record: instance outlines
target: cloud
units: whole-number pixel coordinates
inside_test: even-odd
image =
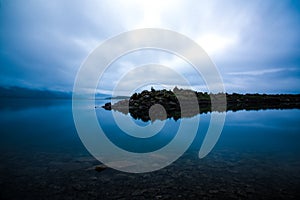
[[[36,88],[45,88],[71,91],[77,71],[92,50],[102,42],[122,32],[138,28],[147,28],[151,27],[168,29],[178,31],[199,43],[207,52],[219,69],[228,91],[259,91],[272,92],[277,77],[281,85],[277,87],[276,92],[300,92],[299,84],[300,52],[300,7],[298,1],[281,1],[274,4],[272,0],[237,1],[233,0],[225,1],[218,0],[210,1],[193,0],[189,1],[179,0],[172,1],[144,0],[129,0],[125,2],[120,0],[90,1],[61,1],[57,0],[46,2],[33,0],[25,2],[12,0],[13,1],[3,1],[0,10],[0,85],[15,85]],[[205,89],[204,83],[188,64],[176,57],[160,53],[149,52],[131,55],[126,55],[128,59],[122,58],[107,71],[101,85],[101,91],[110,91],[122,75],[138,65],[149,63],[165,64],[182,74],[197,88]],[[147,77],[147,73],[142,73],[140,79]],[[198,52],[190,52],[196,56]],[[122,47],[122,43],[115,46]]]
[[[273,69],[266,69],[250,71],[231,72],[227,73],[229,75],[245,75],[252,76],[263,75],[271,73],[275,73],[285,71],[294,71],[298,69],[292,68],[275,68]]]
[[[237,38],[236,40],[235,36],[228,37],[220,35],[218,35],[214,33],[210,34],[207,34],[202,36],[198,39],[196,40],[199,45],[210,55],[223,51],[237,43]]]
[[[275,68],[271,70],[252,71],[244,72],[237,72],[225,77],[225,87],[228,92],[254,93],[258,92],[259,93],[299,93],[300,87],[300,69],[292,68],[286,68],[288,69],[280,68],[277,69]]]

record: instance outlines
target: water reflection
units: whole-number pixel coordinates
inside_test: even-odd
[[[89,191],[95,199],[100,196],[104,198],[131,198],[133,193],[144,191],[143,195],[148,198],[153,199],[162,194],[176,199],[177,195],[206,197],[236,199],[242,198],[265,199],[297,199],[300,174],[300,109],[227,112],[226,122],[220,138],[212,152],[203,159],[199,159],[197,155],[208,127],[210,117],[210,113],[200,115],[199,128],[195,140],[185,154],[177,161],[168,167],[156,172],[138,175],[123,173],[109,169],[98,173],[92,167],[100,163],[91,157],[81,142],[74,126],[71,107],[71,101],[54,101],[36,106],[34,100],[24,107],[24,101],[20,101],[21,106],[16,109],[0,109],[1,138],[0,143],[0,172],[1,198],[6,199],[19,199],[33,196],[37,199],[43,198],[46,193],[50,197],[64,199],[64,197],[85,197]],[[162,132],[154,138],[153,147],[148,143],[146,148],[140,143],[134,148],[133,141],[125,145],[126,136],[117,129],[112,117],[112,111],[94,108],[94,100],[88,105],[84,105],[82,109],[92,109],[97,113],[99,122],[105,127],[107,136],[116,144],[134,151],[158,148],[171,140],[181,120],[175,121],[171,119],[167,119]],[[123,115],[142,127],[152,123],[135,120],[129,115]],[[97,106],[103,105],[106,101],[96,101]]]

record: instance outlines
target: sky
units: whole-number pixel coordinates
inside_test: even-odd
[[[47,1],[29,0],[25,1],[13,0],[0,0],[0,86],[18,86],[31,88],[67,91],[72,91],[75,78],[80,67],[91,52],[104,41],[123,32],[141,28],[161,28],[176,31],[188,37],[198,43],[208,54],[219,70],[227,92],[252,93],[300,93],[300,2],[285,0],[260,0],[246,1],[230,0],[226,1],[216,0],[209,1],[189,0],[122,0],[80,1],[57,0]],[[167,65],[186,77],[196,90],[206,90],[205,84],[201,78],[193,72],[191,66],[176,56],[163,52],[148,50],[143,50],[120,58],[111,65],[99,83],[99,92],[110,93],[120,77],[134,68],[147,63],[155,63]],[[146,70],[137,77],[142,80],[150,72]],[[174,80],[170,80],[170,85],[175,84]],[[134,84],[133,81],[126,84]]]

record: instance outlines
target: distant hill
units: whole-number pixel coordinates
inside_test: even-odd
[[[72,97],[72,92],[66,92],[50,90],[34,89],[27,88],[15,86],[11,87],[6,87],[0,86],[0,98],[19,98],[38,99],[71,99]],[[96,99],[107,99],[111,98],[111,95],[99,93],[98,93],[96,94],[95,95]]]
[[[32,89],[14,86],[12,87],[1,87],[0,85],[0,97],[3,98],[24,98],[51,99],[68,99],[72,97],[71,92],[65,92],[48,90],[44,90]]]
[[[129,96],[117,96],[113,97],[106,97],[105,99],[109,100],[112,99],[128,99],[131,97]]]

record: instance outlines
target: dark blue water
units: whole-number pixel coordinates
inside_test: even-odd
[[[191,186],[200,188],[194,191],[191,187],[189,194],[202,195],[198,191],[203,191],[203,195],[213,197],[219,194],[219,190],[213,192],[214,185],[223,183],[224,187],[223,195],[227,193],[233,194],[232,198],[239,198],[239,192],[246,198],[255,197],[255,193],[265,194],[267,199],[274,194],[281,198],[296,198],[298,194],[296,189],[300,184],[300,110],[295,109],[287,110],[269,110],[228,112],[223,131],[215,147],[209,155],[201,160],[197,156],[209,123],[210,114],[201,115],[200,126],[196,138],[186,153],[178,160],[170,166],[160,171],[151,173],[146,176],[125,174],[123,178],[118,176],[121,172],[110,170],[99,173],[92,170],[87,170],[100,163],[92,157],[83,145],[78,136],[74,124],[72,114],[71,101],[67,100],[1,100],[0,113],[1,138],[0,143],[0,183],[1,191],[0,196],[15,199],[23,197],[40,199],[42,192],[57,198],[63,195],[84,194],[88,191],[93,191],[95,197],[109,197],[104,195],[112,193],[127,197],[134,191],[139,191],[143,189],[143,180],[155,180],[163,182],[167,180],[173,180],[163,184],[170,185],[170,191],[162,194],[185,190]],[[150,138],[140,140],[124,134],[114,123],[110,112],[98,107],[96,111],[100,122],[110,139],[117,145],[127,150],[135,152],[146,152],[158,149],[162,147],[172,140],[180,122],[169,119],[160,133]],[[152,186],[157,195],[163,190],[164,186],[158,184]],[[150,122],[135,121],[139,125],[143,126]],[[105,187],[101,186],[106,177],[109,181]],[[74,186],[76,184],[86,188],[82,191]],[[103,105],[106,101],[97,101],[97,105]],[[115,185],[122,184],[122,189],[116,189]],[[88,109],[94,109],[93,100]],[[90,177],[95,177],[92,185]],[[132,189],[132,185],[137,184],[136,189]],[[177,175],[182,182],[176,180]],[[199,181],[198,176],[200,176],[203,182]]]

